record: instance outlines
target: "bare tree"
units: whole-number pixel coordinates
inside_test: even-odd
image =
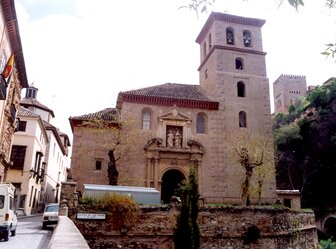
[[[81,125],[85,133],[85,138],[91,143],[87,143],[88,149],[94,152],[96,158],[101,158],[104,163],[101,173],[102,176],[109,185],[137,185],[144,180],[136,177],[127,171],[128,160],[130,159],[130,155],[136,153],[140,154],[143,153],[143,141],[147,141],[154,136],[153,132],[144,131],[139,128],[140,127],[137,121],[132,119],[125,119],[121,121],[119,111],[114,108],[109,108],[98,113],[91,118],[84,121]]]
[[[273,144],[271,142],[269,138],[244,130],[233,136],[228,138],[228,145],[232,154],[232,158],[241,165],[244,173],[241,188],[242,186],[242,205],[246,206],[250,204],[250,198],[252,194],[256,195],[259,205],[261,202],[263,186],[268,177],[274,176]]]

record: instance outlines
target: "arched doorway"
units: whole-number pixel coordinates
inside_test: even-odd
[[[332,217],[327,218],[324,224],[324,234],[325,232],[326,239],[332,238],[334,241],[336,237],[336,218],[332,216]]]
[[[181,171],[173,169],[174,170],[169,170],[163,174],[162,178],[161,193],[161,199],[163,203],[168,204],[170,203],[170,199],[173,195],[177,195],[178,197],[178,191],[182,182],[185,180],[185,177]]]

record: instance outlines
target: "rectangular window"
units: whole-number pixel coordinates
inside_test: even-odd
[[[24,167],[25,155],[27,146],[13,145],[10,159],[13,163],[13,168],[22,168]]]
[[[42,158],[43,156],[42,152],[36,152],[35,159],[35,163],[34,170],[35,172],[39,172],[41,165]]]
[[[27,121],[19,121],[18,127],[18,131],[26,132],[24,131],[26,131],[26,127]]]
[[[0,195],[0,209],[3,209],[4,207],[5,196],[4,195]]]
[[[102,166],[102,160],[98,159],[96,159],[95,168],[97,170],[101,170]]]
[[[9,202],[10,200],[9,205],[10,203],[9,208],[10,210],[14,210],[14,198],[12,197],[10,197],[10,198]]]
[[[30,198],[29,203],[29,207],[31,207],[33,194],[34,187],[32,185],[31,187]]]
[[[142,121],[142,126],[143,130],[149,130],[152,128],[150,127],[151,121],[151,116],[150,112],[143,112]]]

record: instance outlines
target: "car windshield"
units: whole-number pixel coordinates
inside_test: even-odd
[[[45,211],[46,212],[58,212],[59,210],[59,206],[57,205],[49,205],[51,206],[46,206]]]
[[[3,209],[4,208],[4,204],[5,196],[4,195],[0,195],[0,209]]]

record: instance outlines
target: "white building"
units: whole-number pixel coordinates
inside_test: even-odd
[[[14,135],[11,156],[10,160],[14,163],[10,168],[7,175],[7,181],[12,183],[16,188],[16,208],[22,208],[26,214],[37,213],[41,197],[41,190],[43,179],[45,165],[44,158],[48,141],[47,133],[42,120],[40,116],[29,110],[20,106],[17,116],[20,120],[18,126],[17,131]]]
[[[42,210],[43,206],[47,203],[59,201],[60,191],[60,183],[66,179],[70,161],[68,155],[68,148],[70,144],[68,136],[60,131],[51,124],[54,115],[53,111],[44,105],[37,101],[36,97],[38,89],[33,86],[28,86],[25,97],[20,102],[20,107],[18,115],[19,121],[17,131],[14,135],[14,140],[12,150],[11,159],[14,163],[8,174],[7,180],[15,185],[17,189],[17,207],[23,208],[26,214],[36,213]]]

